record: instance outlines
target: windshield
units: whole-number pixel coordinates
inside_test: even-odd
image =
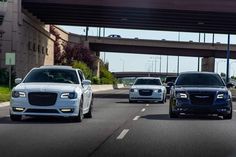
[[[162,85],[160,80],[158,79],[137,79],[134,85]]]
[[[176,84],[178,86],[225,86],[222,80],[219,75],[215,74],[181,74],[178,78]]]
[[[77,76],[76,71],[72,70],[60,69],[35,69],[31,71],[24,81],[24,83],[42,82],[47,83],[47,82],[54,83],[66,83],[75,84],[79,84],[79,82]]]
[[[166,83],[171,82],[173,82],[174,83],[177,77],[166,77],[166,82],[165,80]]]

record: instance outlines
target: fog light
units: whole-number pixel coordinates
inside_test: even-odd
[[[64,109],[60,109],[60,111],[65,113],[69,113],[73,112],[73,109],[65,108]]]
[[[218,109],[218,112],[226,112],[228,110],[226,109]]]
[[[15,107],[14,106],[13,111],[17,112],[21,112],[25,110],[23,109],[25,108]]]

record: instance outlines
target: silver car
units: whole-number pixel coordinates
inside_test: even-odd
[[[18,85],[13,89],[10,104],[10,116],[11,120],[16,121],[20,121],[22,118],[22,116],[54,116],[69,117],[73,120],[78,122],[82,121],[83,117],[91,118],[92,116],[93,94],[91,88],[91,81],[85,79],[83,72],[81,70],[66,66],[44,66],[39,68],[35,68],[30,71],[23,80],[19,78],[15,80]]]
[[[138,78],[137,78],[132,86],[129,91],[129,101],[130,103],[138,101],[153,101],[160,102],[164,103],[166,100],[166,90],[165,86],[163,86],[161,81],[160,78],[148,77],[140,77]]]

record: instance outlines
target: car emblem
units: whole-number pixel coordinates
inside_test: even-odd
[[[210,97],[208,96],[194,96],[197,98],[203,99],[208,98]]]

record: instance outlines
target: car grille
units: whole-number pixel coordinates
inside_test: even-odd
[[[32,105],[39,106],[50,106],[54,105],[57,99],[57,93],[40,92],[39,92],[32,92],[28,94],[29,103]]]
[[[153,90],[149,89],[140,89],[139,91],[139,95],[144,96],[151,96],[153,92]]]
[[[192,105],[212,105],[213,103],[215,94],[213,93],[192,93],[194,94],[190,94],[190,98]]]
[[[55,109],[28,109],[27,108],[26,113],[60,113]]]

